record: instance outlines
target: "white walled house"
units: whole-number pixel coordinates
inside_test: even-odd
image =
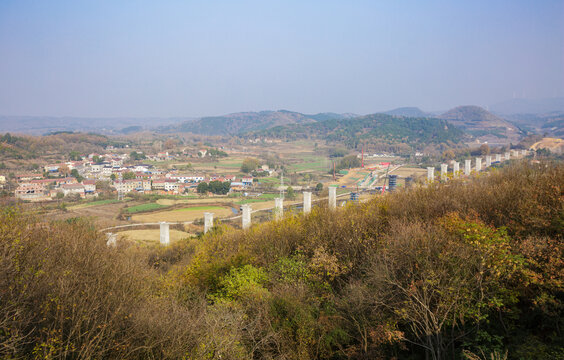
[[[96,192],[96,181],[94,180],[83,180],[82,184],[84,187],[84,192],[87,194],[91,194]]]
[[[85,189],[83,185],[81,184],[64,184],[60,186],[63,193],[65,196],[77,194],[81,196],[79,197],[84,197],[85,195]]]

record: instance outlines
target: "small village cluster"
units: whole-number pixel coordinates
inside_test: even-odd
[[[14,192],[14,196],[22,200],[37,201],[46,201],[61,197],[71,196],[83,198],[97,197],[99,193],[96,184],[101,181],[110,183],[112,188],[119,194],[126,194],[130,192],[175,195],[196,192],[199,183],[213,181],[230,182],[230,191],[244,191],[253,185],[253,176],[238,178],[234,175],[221,175],[181,172],[175,169],[167,170],[146,164],[137,164],[126,154],[92,154],[82,157],[80,161],[70,161],[58,164],[50,164],[43,167],[44,173],[26,173],[16,175],[17,187]],[[167,153],[160,153],[153,157],[160,159],[169,157]]]

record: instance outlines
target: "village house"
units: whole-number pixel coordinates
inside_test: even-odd
[[[102,171],[103,165],[101,164],[90,164],[90,172],[95,173],[100,173]]]
[[[81,198],[85,198],[85,189],[83,185],[81,184],[64,184],[60,187],[65,197],[66,196],[78,194]]]
[[[110,164],[111,162],[111,167],[116,168],[118,168],[122,166],[123,164],[123,160],[119,158],[112,158]]]
[[[132,172],[133,171],[137,173],[138,172],[149,172],[149,169],[152,167],[149,165],[136,165],[132,168]]]
[[[105,177],[110,177],[114,170],[114,168],[110,166],[103,166],[101,170],[101,175]]]
[[[199,182],[203,181],[205,177],[203,175],[185,174],[175,174],[169,173],[164,176],[168,178],[175,180],[180,183]]]
[[[169,181],[171,180],[165,180],[165,191],[169,192],[178,193],[179,186],[178,182],[174,181],[175,180]]]
[[[42,179],[43,177],[43,175],[42,174],[32,173],[25,173],[27,174],[22,174],[16,175],[16,179],[19,181],[28,181],[36,179]]]
[[[85,194],[92,194],[96,192],[96,180],[86,179],[88,180],[83,180],[82,185],[84,186],[84,190]]]
[[[135,179],[130,179],[126,180],[122,180],[121,182],[115,182],[113,183],[113,187],[119,192],[128,193],[135,190],[136,191],[143,191],[144,187],[143,180]]]
[[[57,172],[59,171],[60,165],[56,164],[52,164],[44,166],[44,171],[47,172],[52,173]]]
[[[43,184],[35,184],[27,183],[25,184],[20,184],[15,191],[15,197],[22,200],[35,201],[42,201],[50,199],[49,192]]]
[[[241,182],[237,182],[235,181],[230,183],[230,190],[233,191],[242,191],[245,189],[245,185]]]
[[[157,179],[159,180],[153,180],[152,183],[152,190],[159,190],[164,191],[165,189],[166,180],[162,179]]]
[[[252,186],[253,182],[253,177],[243,177],[241,180],[242,183],[246,186]]]

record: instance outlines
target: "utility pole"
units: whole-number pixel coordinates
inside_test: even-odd
[[[283,172],[281,172],[280,190],[280,198],[284,198],[284,183]]]
[[[123,184],[123,178],[122,173],[120,170],[118,177],[118,201],[123,201],[124,197],[122,182]]]
[[[387,168],[386,172],[386,176],[384,182],[384,184],[382,188],[382,193],[383,195],[386,189],[386,183],[388,180],[388,175],[389,169],[391,165],[391,163],[390,163]]]

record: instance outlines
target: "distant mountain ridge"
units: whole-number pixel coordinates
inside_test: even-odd
[[[145,129],[155,128],[162,125],[168,125],[185,121],[189,118],[154,118],[116,117],[101,118],[97,117],[65,117],[43,116],[12,116],[0,115],[0,133],[8,132],[17,133],[39,135],[47,134],[52,132],[61,131],[95,132],[106,134],[120,134],[124,133],[122,130],[130,131],[133,126],[140,130]]]
[[[439,118],[447,121],[464,130],[478,138],[484,141],[493,141],[501,139],[506,139],[511,141],[516,140],[522,135],[522,131],[512,123],[507,120],[493,114],[478,106],[468,105],[470,106],[458,106],[438,116]]]
[[[416,107],[401,107],[383,113],[385,114],[397,116],[414,117],[428,117],[431,115],[422,111],[420,108]]]

